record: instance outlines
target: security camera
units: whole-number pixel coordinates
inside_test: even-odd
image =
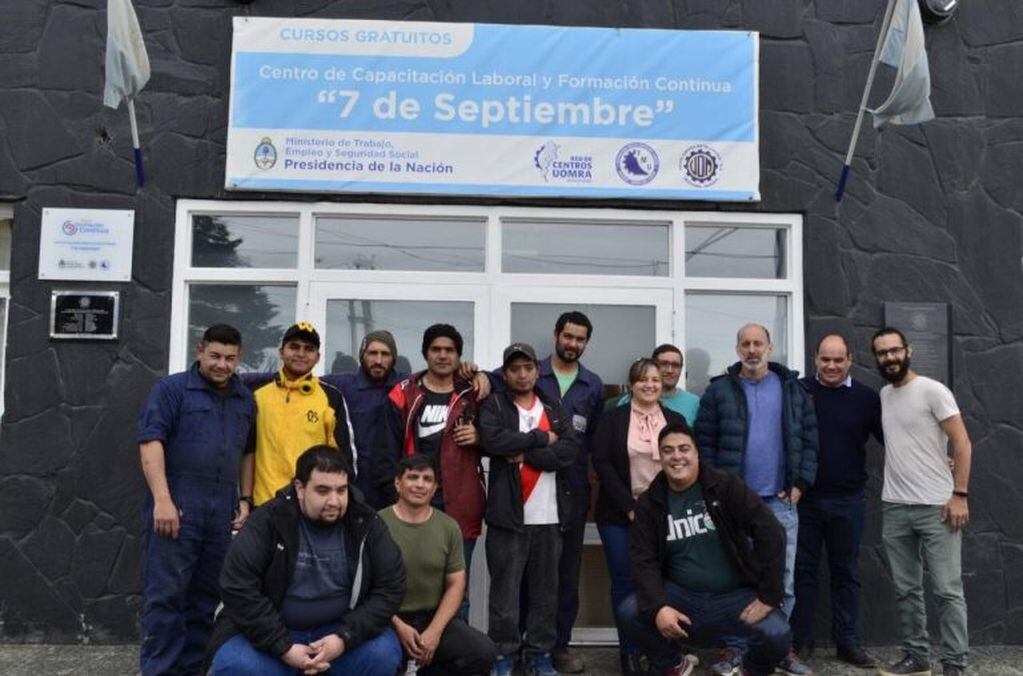
[[[941,25],[949,21],[955,13],[959,5],[959,0],[918,0],[922,18],[925,22],[937,25]]]

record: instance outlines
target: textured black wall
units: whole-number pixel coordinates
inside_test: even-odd
[[[0,0],[0,199],[16,203],[4,416],[0,446],[0,637],[8,640],[113,641],[137,638],[142,481],[132,438],[138,406],[155,378],[166,372],[175,200],[179,197],[232,199],[222,191],[232,14],[747,30],[761,31],[761,202],[754,210],[805,213],[805,287],[808,345],[826,328],[847,330],[865,363],[868,335],[882,322],[882,301],[948,301],[953,304],[955,390],[974,442],[973,517],[963,549],[972,641],[1023,643],[1023,387],[1023,246],[1023,8],[1017,0],[966,1],[952,24],[927,31],[937,120],[912,128],[864,129],[847,198],[838,208],[832,194],[880,22],[884,0],[520,0],[256,1],[247,6],[224,0],[136,0],[154,72],[137,105],[148,159],[149,183],[136,194],[126,114],[101,107],[106,0]],[[134,279],[123,290],[122,338],[115,343],[55,343],[47,340],[50,284],[36,280],[40,214],[43,207],[136,208]],[[879,541],[879,453],[875,454],[867,537],[863,554],[865,635],[870,643],[892,642],[897,635],[890,582]],[[706,209],[706,204],[618,202],[613,206]],[[870,369],[856,374],[877,385]],[[563,201],[521,202],[557,206]]]

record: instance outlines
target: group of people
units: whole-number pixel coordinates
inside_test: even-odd
[[[879,393],[849,377],[853,356],[845,337],[828,333],[816,345],[816,375],[805,378],[770,359],[773,346],[767,328],[750,323],[737,330],[737,361],[699,397],[679,387],[685,364],[680,348],[664,344],[630,366],[628,393],[605,401],[603,381],[579,361],[595,331],[585,314],[567,311],[554,324],[554,352],[542,360],[528,343],[512,343],[492,373],[462,359],[463,339],[455,327],[437,323],[424,331],[421,349],[427,369],[415,374],[396,373],[397,344],[389,331],[372,331],[362,340],[356,373],[316,377],[321,337],[309,322],[295,323],[283,334],[278,373],[237,375],[242,336],[226,324],[207,328],[189,370],[159,380],[140,414],[138,441],[148,486],[141,673],[289,673],[510,675],[519,661],[529,675],[583,672],[586,665],[568,646],[579,609],[579,578],[593,471],[598,479],[594,517],[606,556],[623,673],[691,674],[696,660],[684,648],[696,636],[721,646],[712,674],[813,674],[804,660],[814,649],[813,621],[822,546],[827,550],[832,596],[832,636],[839,659],[864,669],[878,666],[860,645],[858,554],[865,521],[866,443],[871,435],[884,443],[883,535],[895,589],[905,657],[879,674],[930,674],[922,571],[926,560],[941,615],[941,661],[946,675],[964,673],[968,648],[960,561],[961,533],[968,519],[969,438],[950,390],[910,369],[911,348],[898,330],[884,327],[872,339],[873,359],[888,384]],[[486,564],[490,575],[487,634],[468,624],[468,571],[485,521]]]

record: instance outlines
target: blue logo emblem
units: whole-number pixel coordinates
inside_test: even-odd
[[[618,152],[615,158],[615,167],[620,179],[631,185],[644,185],[653,180],[659,171],[659,159],[653,148],[643,143],[634,142],[626,145]]]
[[[539,169],[546,183],[550,180],[550,171],[557,159],[560,146],[551,140],[539,147],[534,155],[533,162],[536,168]]]
[[[269,137],[263,137],[257,146],[254,153],[254,160],[256,167],[262,170],[269,170],[274,166],[277,160],[277,151]]]
[[[707,187],[716,182],[720,174],[722,163],[720,155],[710,147],[705,145],[691,146],[686,150],[680,162],[680,169],[686,182],[697,187]]]

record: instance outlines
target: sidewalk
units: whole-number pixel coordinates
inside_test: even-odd
[[[137,647],[123,645],[107,646],[0,644],[0,674],[7,676],[25,676],[43,674],[50,676],[129,676],[137,673]],[[1023,646],[989,646],[972,648],[970,674],[977,676],[1023,676]],[[590,676],[609,676],[618,673],[616,650],[607,648],[584,648],[579,650],[588,666],[586,674]],[[818,676],[868,676],[874,672],[855,669],[816,655],[809,662]],[[898,648],[874,648],[871,653],[887,662],[899,656]],[[713,655],[705,651],[700,651],[701,664],[696,673],[705,674]],[[940,675],[940,665],[934,664],[935,676]]]

